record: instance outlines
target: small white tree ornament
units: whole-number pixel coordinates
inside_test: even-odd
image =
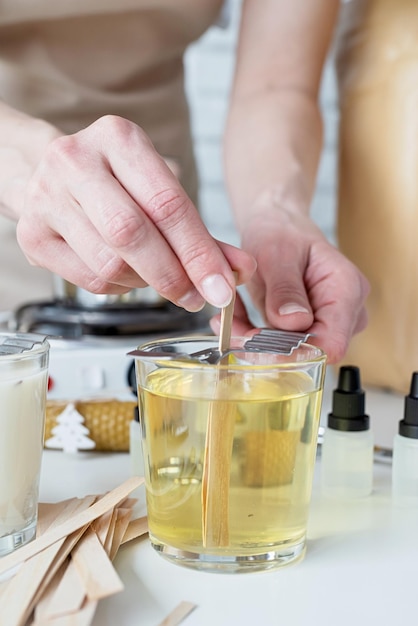
[[[53,436],[45,441],[45,447],[53,449],[61,449],[66,453],[75,453],[80,450],[89,450],[95,448],[95,442],[88,437],[89,431],[83,424],[84,420],[83,416],[75,408],[74,404],[70,403],[66,407],[63,412],[58,415],[57,420],[57,424],[51,431]]]

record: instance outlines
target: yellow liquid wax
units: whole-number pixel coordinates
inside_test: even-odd
[[[313,390],[312,380],[302,372],[293,372],[244,374],[233,372],[220,381],[215,372],[202,374],[180,370],[160,369],[148,375],[145,389],[139,389],[140,410],[143,425],[148,518],[151,539],[156,544],[199,554],[242,556],[262,554],[301,543],[305,536],[315,458],[322,392]],[[230,470],[228,514],[229,542],[226,546],[204,548],[202,537],[202,475],[208,417],[211,410],[234,419],[234,432]]]

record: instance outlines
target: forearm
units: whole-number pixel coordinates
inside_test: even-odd
[[[225,135],[225,169],[227,186],[238,227],[241,231],[248,221],[263,208],[292,210],[308,212],[311,199],[315,185],[316,174],[322,145],[322,122],[320,112],[315,99],[298,90],[282,89],[251,94],[232,103]]]
[[[47,146],[52,140],[61,134],[58,130],[46,122],[26,115],[13,109],[0,101],[0,212],[16,221],[22,213],[26,186],[38,164]]]
[[[227,185],[239,228],[243,230],[249,219],[262,208],[285,209],[306,216],[314,188],[322,140],[322,125],[318,102],[318,95],[323,68],[334,29],[339,8],[339,0],[294,0],[290,3],[286,0],[244,0],[237,52],[236,65],[225,137],[225,161]]]

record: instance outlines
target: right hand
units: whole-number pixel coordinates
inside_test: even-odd
[[[94,293],[120,294],[135,288],[151,285],[165,298],[190,311],[197,311],[207,302],[216,307],[223,307],[231,300],[235,282],[233,270],[237,272],[238,284],[249,280],[255,269],[255,262],[251,255],[230,245],[214,240],[204,225],[196,209],[179,182],[142,129],[128,120],[114,116],[105,116],[74,135],[57,137],[48,146],[26,188],[24,207],[17,226],[18,243],[31,264],[46,268],[74,284]]]

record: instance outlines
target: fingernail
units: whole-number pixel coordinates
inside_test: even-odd
[[[279,314],[282,315],[290,315],[296,313],[310,313],[308,309],[296,303],[289,303],[282,305],[279,309]]]
[[[204,297],[208,303],[218,308],[222,308],[226,306],[230,303],[233,296],[232,289],[222,275],[211,275],[203,280],[201,285]]]
[[[187,293],[178,300],[178,305],[190,312],[196,312],[201,311],[205,304],[205,301],[197,290],[193,289]]]

